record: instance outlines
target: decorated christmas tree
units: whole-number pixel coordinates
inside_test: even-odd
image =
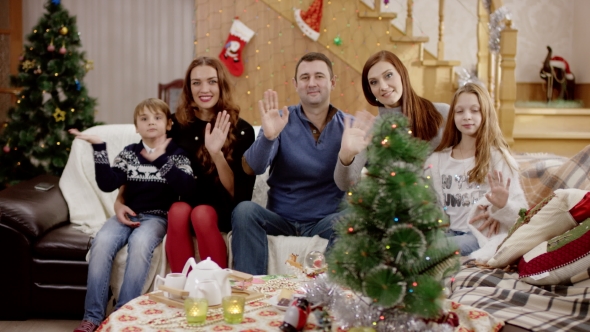
[[[428,144],[413,137],[405,117],[398,115],[388,115],[376,122],[371,145],[367,149],[368,158],[367,175],[347,193],[346,209],[350,212],[335,226],[339,239],[327,256],[328,272],[331,280],[369,298],[368,302],[383,309],[383,316],[401,311],[423,318],[437,318],[442,314],[441,305],[444,298],[443,279],[458,270],[459,254],[457,247],[446,239],[443,228],[449,223],[436,202],[435,194],[429,186],[430,180],[423,176],[423,165],[428,153]]]
[[[62,6],[59,0],[51,0],[45,4],[46,11],[28,36],[21,59],[18,74],[11,77],[11,85],[22,88],[19,94],[16,106],[9,109],[7,122],[3,124],[4,128],[0,137],[0,144],[3,148],[0,154],[0,187],[46,173],[60,175],[66,163],[73,138],[66,130],[73,127],[83,130],[96,124],[94,120],[94,110],[96,100],[88,96],[88,92],[83,83],[83,78],[88,70],[92,68],[92,62],[85,59],[84,54],[78,50],[81,46],[80,37],[76,27],[76,18],[70,15]]]

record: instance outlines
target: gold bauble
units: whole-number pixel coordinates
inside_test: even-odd
[[[66,35],[68,32],[68,28],[64,26],[64,27],[61,28],[59,32],[60,32],[61,35]]]

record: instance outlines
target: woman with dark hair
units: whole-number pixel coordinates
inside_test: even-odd
[[[393,113],[401,113],[408,117],[412,133],[416,137],[430,142],[432,149],[436,148],[440,142],[450,105],[442,103],[434,103],[417,95],[411,85],[407,69],[396,55],[388,51],[380,51],[371,56],[365,63],[362,74],[362,88],[366,99],[371,105],[379,107],[379,115]]]
[[[365,98],[371,105],[379,107],[379,116],[392,113],[404,114],[409,120],[410,128],[414,136],[429,142],[432,151],[439,145],[445,125],[450,105],[442,103],[434,103],[416,94],[411,85],[407,69],[396,55],[388,51],[379,51],[371,56],[365,63],[362,73],[362,87]],[[335,172],[335,180],[340,190],[348,190],[350,186],[358,181],[361,170],[366,162],[365,152],[357,149],[346,149],[349,145],[343,145]]]
[[[220,232],[229,232],[231,228],[231,214],[234,208],[240,201],[251,200],[255,177],[244,173],[242,166],[242,155],[255,140],[254,131],[251,125],[239,117],[240,108],[232,99],[232,91],[227,72],[219,60],[209,57],[199,57],[192,61],[185,74],[184,84],[177,109],[173,117],[173,126],[168,136],[188,153],[196,180],[195,191],[188,197],[182,197],[182,201],[174,203],[168,212],[168,226],[166,244],[166,253],[172,272],[180,272],[188,258],[193,257],[194,253],[191,226],[197,238],[199,254],[202,259],[209,257],[223,268],[227,267],[227,248]],[[115,204],[118,218],[125,218],[125,214],[134,214],[125,206]]]

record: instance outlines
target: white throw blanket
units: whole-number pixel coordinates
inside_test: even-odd
[[[59,182],[59,186],[68,205],[71,223],[76,224],[76,228],[94,237],[106,220],[114,215],[114,204],[119,190],[108,193],[103,192],[98,188],[95,178],[95,173],[93,153],[93,149],[90,143],[76,138],[72,145],[69,158]],[[87,129],[83,133],[100,136],[107,144],[107,148],[110,164],[126,145],[139,142],[141,138],[136,132],[135,126],[131,124],[117,124],[97,126]],[[116,300],[119,293],[123,278],[127,259],[127,246],[124,246],[117,254],[114,260],[111,275],[111,288]],[[164,250],[164,246],[160,245],[154,251],[152,262],[148,276],[143,288],[143,293],[148,291],[157,273],[161,273],[166,265]]]
[[[71,223],[79,225],[75,228],[93,236],[98,232],[106,220],[114,215],[114,204],[119,190],[108,193],[103,192],[99,189],[95,180],[95,172],[93,154],[93,149],[90,143],[76,138],[72,145],[69,158],[59,182],[59,186],[68,205]],[[107,144],[107,150],[111,164],[116,156],[122,151],[124,147],[130,144],[139,142],[141,138],[135,131],[135,126],[130,124],[121,124],[117,125],[107,125],[97,126],[87,129],[83,133],[100,136]]]

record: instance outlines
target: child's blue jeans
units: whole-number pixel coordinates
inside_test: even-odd
[[[479,249],[479,245],[476,237],[470,232],[455,231],[449,229],[445,234],[446,236],[451,238],[457,245],[459,247],[461,256],[467,256],[473,252]]]
[[[134,217],[130,216],[130,220],[141,222],[140,226],[136,228],[129,227],[119,222],[115,215],[106,221],[92,242],[90,254],[84,319],[98,325],[104,320],[106,311],[112,266],[114,258],[121,248],[128,244],[128,254],[123,281],[115,310],[134,298],[140,295],[149,271],[154,249],[161,243],[167,229],[167,221],[165,217],[147,214],[139,214]]]

